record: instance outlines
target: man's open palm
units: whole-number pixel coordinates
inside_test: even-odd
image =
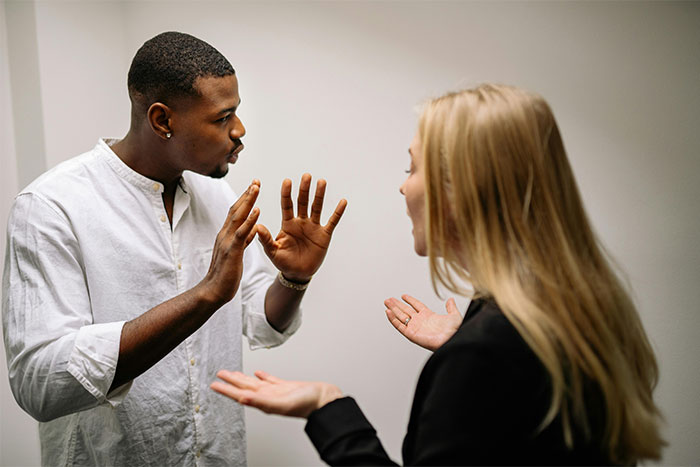
[[[280,232],[274,239],[267,228],[259,223],[256,227],[258,235],[266,253],[276,268],[280,271],[290,280],[301,282],[308,281],[320,267],[325,257],[335,228],[339,222],[347,205],[345,198],[340,200],[325,226],[320,224],[326,186],[326,182],[322,179],[318,181],[310,215],[308,215],[309,196],[312,176],[307,173],[302,176],[297,202],[297,215],[294,216],[293,202],[291,197],[292,187],[292,180],[286,179],[282,182],[281,195],[282,223]]]

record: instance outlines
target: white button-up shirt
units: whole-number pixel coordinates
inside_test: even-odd
[[[140,377],[108,394],[116,369],[123,323],[196,285],[207,273],[215,239],[236,197],[225,181],[185,172],[175,197],[171,229],[162,199],[163,185],[134,172],[115,155],[108,145],[115,141],[100,140],[93,150],[61,164],[37,179],[17,196],[9,218],[3,285],[3,327],[11,387],[18,404],[40,422],[42,461],[44,465],[122,465],[137,466],[246,464],[246,443],[242,406],[213,392],[209,387],[219,369],[241,369],[241,335],[246,335],[252,348],[275,346],[286,340],[300,325],[300,311],[284,334],[276,332],[264,316],[264,296],[275,275],[257,240],[245,250],[242,283],[233,300],[216,312],[203,326]]]

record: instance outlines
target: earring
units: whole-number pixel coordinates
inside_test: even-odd
[[[169,131],[167,134],[166,132],[166,138],[169,139],[170,139],[172,135]]]

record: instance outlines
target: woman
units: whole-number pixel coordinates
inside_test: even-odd
[[[542,97],[513,87],[483,84],[477,88],[445,95],[429,102],[421,115],[418,131],[410,147],[411,169],[401,188],[412,220],[416,253],[429,257],[433,287],[439,283],[456,293],[474,296],[463,322],[450,299],[447,315],[436,315],[412,297],[386,300],[388,319],[405,337],[434,351],[420,375],[403,449],[405,464],[623,464],[659,458],[664,442],[659,433],[660,415],[651,395],[657,380],[657,364],[636,310],[610,266],[589,225],[553,114]],[[212,388],[244,404],[272,413],[308,418],[306,430],[324,461],[335,465],[392,464],[371,427],[353,400],[329,383],[284,381],[259,371],[255,378],[222,370]]]

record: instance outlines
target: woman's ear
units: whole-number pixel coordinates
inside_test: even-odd
[[[166,140],[172,136],[171,123],[171,117],[172,111],[168,106],[157,101],[150,106],[147,112],[147,118],[150,126],[154,133],[159,137]]]

